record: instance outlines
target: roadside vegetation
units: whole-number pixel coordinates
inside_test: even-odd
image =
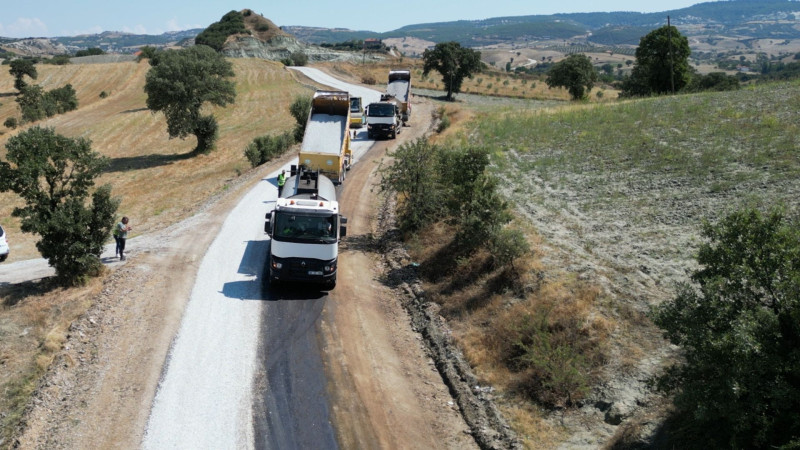
[[[670,353],[661,331],[649,318],[652,306],[686,301],[689,290],[677,288],[690,280],[691,271],[714,264],[709,258],[695,259],[707,241],[737,239],[739,211],[763,211],[765,221],[776,223],[768,213],[775,204],[785,205],[786,217],[795,217],[800,206],[800,156],[796,153],[800,105],[800,84],[794,82],[751,86],[738,91],[700,93],[627,101],[611,105],[577,105],[547,110],[476,108],[468,122],[456,120],[420,154],[419,192],[431,202],[447,203],[431,196],[448,190],[432,182],[448,170],[436,163],[437,148],[489,149],[486,176],[495,180],[504,199],[493,203],[498,211],[507,200],[515,228],[523,232],[531,249],[500,270],[493,262],[496,250],[489,245],[470,253],[463,253],[457,239],[462,221],[443,218],[445,207],[432,211],[414,203],[411,192],[398,197],[400,226],[425,287],[426,297],[437,305],[482,381],[498,389],[502,405],[530,448],[548,447],[568,437],[570,426],[583,427],[580,408],[614,401],[609,386],[641,389],[638,410],[607,409],[606,420],[621,424],[608,442],[621,447],[637,444],[638,433],[650,419],[669,415],[661,393],[645,382],[657,380],[671,363],[681,368],[680,352]],[[754,397],[747,396],[709,410],[708,423],[730,423],[713,442],[721,446],[734,441],[744,446],[765,444],[764,436],[797,437],[791,428],[766,419],[757,423],[748,411],[777,411],[766,404],[744,404]],[[681,393],[680,411],[716,399],[698,394],[707,390],[678,383],[711,367],[724,372],[730,358],[714,354],[670,377],[672,393]],[[672,319],[663,311],[658,322],[678,345],[685,341],[687,323],[675,314],[692,314],[676,304]],[[767,302],[755,299],[752,312],[730,311],[731,320],[761,336],[756,327],[765,317]],[[669,422],[675,444],[683,447],[703,425],[684,413],[680,422]],[[743,361],[736,384],[749,391],[770,388],[753,384],[768,367]],[[413,205],[414,214],[439,218],[409,229],[404,210]],[[778,266],[791,270],[795,250],[787,243],[782,261]],[[790,298],[794,276],[789,273],[774,278],[789,283],[780,298]],[[734,334],[749,343],[741,327],[718,338],[729,343]],[[558,417],[578,417],[574,423],[561,418],[561,431],[548,420],[559,410]],[[792,221],[774,228],[782,236],[793,236]],[[742,254],[751,254],[763,241],[741,248]],[[794,408],[795,391],[780,402]],[[728,234],[712,232],[718,222]],[[786,314],[796,314],[788,302]],[[458,116],[449,106],[447,116]],[[709,330],[699,321],[697,330]]]

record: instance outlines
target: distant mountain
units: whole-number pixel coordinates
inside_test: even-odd
[[[788,41],[800,38],[800,0],[729,0],[701,3],[685,8],[656,13],[614,12],[581,13],[521,16],[408,25],[393,31],[382,33],[365,30],[295,26],[284,26],[279,28],[306,44],[336,43],[371,38],[387,39],[396,38],[412,38],[435,43],[455,40],[465,46],[474,47],[502,44],[522,45],[546,42],[572,45],[581,44],[604,46],[612,48],[637,46],[640,38],[650,31],[665,24],[668,16],[684,35],[704,44],[706,48],[713,47],[723,39],[748,46],[753,41],[761,39]],[[192,45],[194,38],[204,29],[193,29],[154,35],[143,35],[115,32],[69,37],[59,37],[50,39],[73,53],[79,49],[100,48],[109,53],[134,53],[144,45],[160,47]],[[18,40],[0,37],[0,45],[12,51],[7,44]]]
[[[134,53],[144,46],[164,47],[169,46],[181,46],[187,43],[193,43],[195,36],[204,30],[200,28],[180,31],[169,32],[158,35],[146,35],[117,32],[104,32],[99,34],[81,35],[70,37],[60,37],[52,38],[53,41],[57,42],[74,51],[82,49],[99,48],[109,53]]]
[[[584,37],[588,42],[603,45],[638,45],[640,38],[649,31],[666,24],[667,15],[671,17],[671,22],[687,35],[725,34],[757,39],[800,39],[800,2],[788,0],[730,0],[702,3],[685,8],[657,13],[607,12],[502,17],[480,20],[444,22],[409,25],[386,33],[304,27],[283,27],[284,30],[309,43],[338,42],[369,37],[385,38],[413,37],[434,42],[456,41],[466,46],[478,46],[548,40],[569,39]]]

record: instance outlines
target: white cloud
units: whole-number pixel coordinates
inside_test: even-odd
[[[166,32],[177,31],[181,31],[191,29],[202,28],[206,28],[203,26],[195,24],[191,25],[180,25],[176,19],[172,19],[166,22]]]
[[[153,33],[148,33],[147,29],[144,25],[138,24],[132,27],[124,26],[122,30],[119,30],[126,33],[139,34],[151,34]]]
[[[44,22],[37,18],[17,18],[14,22],[8,25],[4,25],[0,23],[0,36],[16,38],[37,37],[48,36],[48,29]]]

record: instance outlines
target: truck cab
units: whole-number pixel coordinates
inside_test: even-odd
[[[371,139],[378,137],[396,138],[396,134],[400,131],[400,120],[398,107],[396,103],[389,101],[382,101],[369,104],[366,109],[368,138]]]
[[[366,123],[366,116],[364,106],[361,97],[350,97],[350,126],[354,128],[359,128],[363,127]]]
[[[295,282],[312,283],[324,286],[328,289],[333,289],[336,284],[339,240],[346,235],[347,219],[340,215],[334,186],[331,180],[316,171],[310,171],[292,166],[292,175],[287,181],[281,197],[277,199],[275,209],[267,213],[265,219],[265,232],[272,238],[266,264],[265,279],[272,285],[281,282]]]

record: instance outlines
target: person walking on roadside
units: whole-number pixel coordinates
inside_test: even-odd
[[[278,197],[280,198],[284,186],[286,181],[285,170],[282,170],[280,174],[279,174],[277,178],[278,192]]]
[[[127,236],[128,232],[132,230],[132,227],[128,225],[129,221],[128,217],[126,216],[121,219],[121,221],[115,225],[114,230],[114,236],[116,243],[116,251],[115,255],[119,257],[121,261],[125,260],[124,252],[126,243]]]

